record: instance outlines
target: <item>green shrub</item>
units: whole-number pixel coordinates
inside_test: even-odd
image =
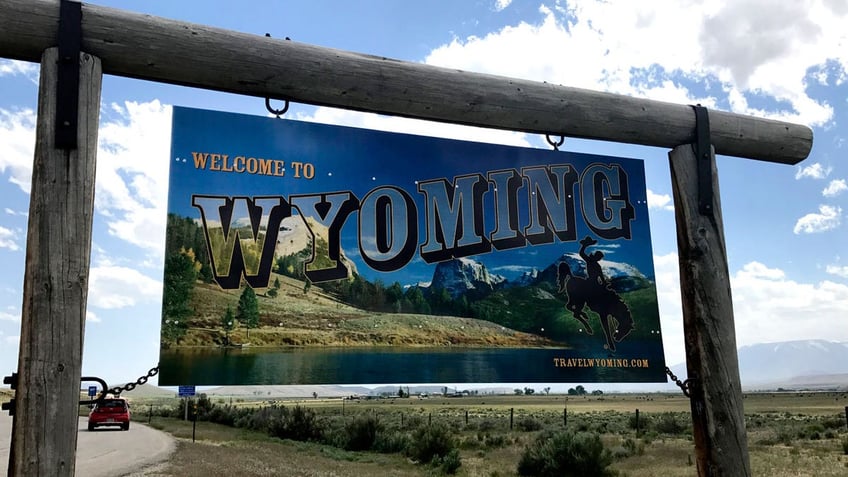
[[[642,413],[639,417],[638,422],[635,414],[629,414],[627,418],[627,427],[632,430],[636,430],[637,428],[642,432],[643,432],[653,425],[652,421],[649,415]]]
[[[687,427],[679,421],[674,413],[663,413],[659,420],[654,423],[654,427],[659,433],[674,435],[682,434],[686,431]]]
[[[627,457],[639,455],[644,455],[645,451],[645,444],[631,438],[626,438],[622,444],[622,446],[627,452]]]
[[[806,438],[812,440],[820,440],[825,431],[825,429],[823,425],[819,423],[815,423],[806,426],[803,430],[799,432],[799,438]]]
[[[461,460],[459,452],[455,447],[449,451],[444,457],[436,457],[432,460],[433,465],[437,466],[441,472],[448,475],[452,475],[456,474],[461,465]]]
[[[503,435],[486,435],[484,441],[485,447],[490,448],[498,448],[503,447],[507,445],[507,438]]]
[[[322,433],[322,428],[317,415],[313,410],[295,406],[290,413],[286,428],[288,434],[290,439],[305,441],[312,440],[320,440]]]
[[[446,425],[440,424],[432,424],[434,425],[420,427],[414,433],[407,449],[407,454],[413,459],[421,463],[430,463],[435,457],[444,457],[452,450],[456,448],[456,442]]]
[[[410,440],[407,434],[395,431],[393,432],[383,431],[378,433],[371,450],[382,453],[399,453],[405,451],[409,445]]]
[[[314,411],[297,406],[290,410],[289,408],[272,406],[271,408],[265,408],[271,410],[266,426],[267,432],[270,436],[282,439],[289,439],[299,441],[317,441],[321,440],[323,433],[322,428]],[[261,421],[256,423],[261,425]]]
[[[529,432],[541,430],[543,427],[542,423],[535,419],[531,417],[524,417],[526,418],[519,419],[515,426],[521,431]]]
[[[838,416],[825,418],[821,421],[821,425],[826,429],[831,430],[835,430],[840,431],[845,425],[845,419],[840,415],[836,415]]]
[[[210,422],[224,425],[234,427],[237,420],[248,413],[246,410],[239,410],[239,409],[229,405],[223,406],[214,406],[210,409],[205,417]]]
[[[351,421],[345,428],[346,440],[344,447],[345,449],[355,451],[361,451],[370,450],[373,446],[379,433],[382,429],[377,419],[373,416],[360,416]]]
[[[613,461],[611,452],[604,447],[599,435],[587,433],[573,433],[569,431],[561,431],[556,433],[546,432],[538,436],[534,442],[526,448],[518,464],[518,474],[524,476],[555,477],[580,477],[587,476],[608,477],[618,475],[615,471],[607,468]]]
[[[484,432],[491,431],[498,427],[498,423],[494,420],[490,419],[482,419],[477,425],[477,430]]]

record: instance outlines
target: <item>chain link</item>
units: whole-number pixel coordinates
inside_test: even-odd
[[[140,377],[134,382],[130,382],[126,384],[122,387],[118,386],[108,389],[107,393],[110,393],[119,396],[122,392],[126,391],[130,391],[134,390],[137,386],[145,384],[148,380],[150,378],[158,374],[159,370],[158,364],[156,367],[150,369],[147,374]]]
[[[690,390],[689,386],[690,380],[681,381],[670,369],[669,366],[665,368],[666,373],[681,389],[683,393],[686,397],[690,397]]]

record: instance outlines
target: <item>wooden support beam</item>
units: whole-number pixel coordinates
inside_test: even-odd
[[[320,47],[139,14],[88,4],[83,4],[83,50],[102,59],[104,73],[260,97],[287,98],[297,102],[446,122],[544,134],[552,134],[670,148],[694,141],[695,120],[691,107],[533,81],[462,71]],[[805,126],[712,110],[710,114],[712,141],[718,154],[791,164],[806,159],[812,146],[812,131]],[[58,0],[3,0],[0,4],[0,56],[37,62],[43,50],[57,44]]]
[[[710,154],[713,195],[711,214],[703,215],[699,212],[698,189],[698,170],[694,145],[683,145],[673,149],[669,154],[676,219],[687,366],[698,471],[700,477],[742,477],[751,475],[741,391],[730,284],[714,154]]]
[[[78,148],[74,150],[55,149],[56,92],[58,48],[49,48],[42,54],[36,140],[27,239],[27,256],[24,280],[15,423],[13,430],[9,476],[74,476],[77,437],[81,368],[91,246],[97,140],[102,75],[100,61],[89,54],[80,54],[80,76],[78,122]]]

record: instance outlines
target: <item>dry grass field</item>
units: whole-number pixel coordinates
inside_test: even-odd
[[[271,475],[312,476],[423,476],[443,474],[439,468],[418,464],[402,452],[348,451],[326,442],[337,442],[355,421],[372,417],[388,435],[412,435],[416,429],[439,425],[448,430],[462,461],[456,476],[515,476],[523,453],[543,431],[565,429],[598,434],[613,457],[611,468],[620,476],[638,477],[657,476],[696,476],[687,398],[676,394],[630,394],[595,396],[485,396],[454,398],[405,398],[365,400],[314,399],[278,402],[276,406],[312,410],[325,433],[322,443],[276,439],[260,432],[205,422],[197,422],[197,442],[191,442],[191,422],[154,416],[152,425],[178,436],[178,449],[169,462],[137,474],[166,476]],[[771,394],[747,394],[744,401],[753,475],[774,476],[848,476],[848,426],[845,415],[848,393],[775,393]],[[234,403],[239,409],[270,405],[266,402],[241,402]],[[635,409],[641,411],[637,434]],[[565,427],[562,410],[567,409]]]

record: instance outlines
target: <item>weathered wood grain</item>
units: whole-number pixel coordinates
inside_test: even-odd
[[[83,50],[102,59],[104,73],[254,96],[291,99],[296,102],[533,133],[561,135],[671,148],[694,141],[695,118],[689,106],[636,98],[519,79],[456,70],[343,51],[150,16],[88,4],[83,6]],[[710,112],[712,139],[718,154],[793,164],[806,158],[812,146],[812,132],[808,127],[714,110]],[[56,45],[59,0],[3,0],[0,4],[0,56],[36,62],[45,48]]]
[[[102,73],[99,59],[84,53],[80,55],[80,91],[78,121],[78,149],[71,151],[55,149],[56,88],[58,48],[45,50],[41,63],[36,143],[30,203],[23,296],[16,411],[9,476],[74,476],[82,355],[91,245],[98,127]]]
[[[697,457],[698,475],[704,477],[738,477],[751,475],[747,443],[736,345],[733,309],[720,203],[719,187],[714,154],[710,157],[714,192],[711,215],[699,214],[697,161],[692,145],[683,145],[672,150],[669,154],[676,221],[688,377],[691,381],[690,389],[694,436]]]

